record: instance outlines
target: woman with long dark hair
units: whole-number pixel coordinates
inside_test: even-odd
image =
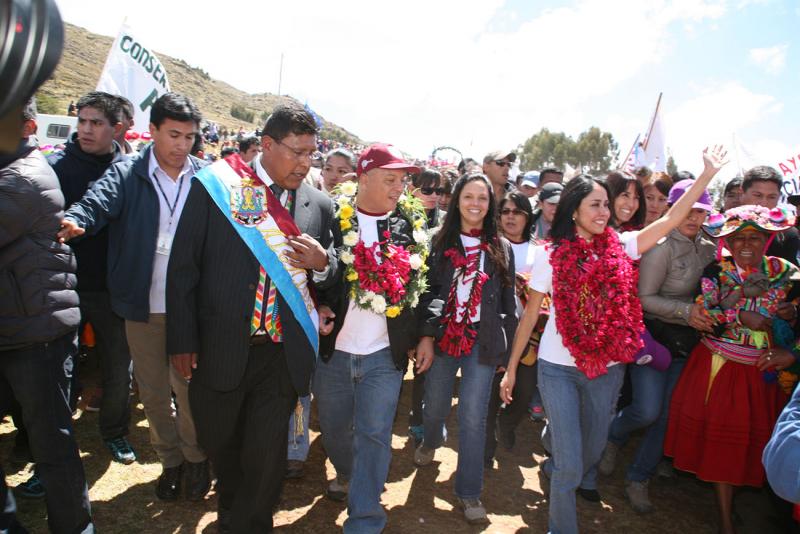
[[[609,228],[610,210],[608,185],[588,175],[581,175],[570,180],[562,193],[551,230],[551,241],[535,259],[529,299],[514,340],[506,375],[501,383],[501,396],[505,402],[511,402],[519,361],[538,318],[541,304],[547,292],[553,294],[550,315],[539,348],[539,386],[547,416],[552,457],[541,468],[551,479],[549,502],[549,528],[552,533],[577,533],[578,527],[575,504],[576,492],[589,501],[601,500],[596,486],[597,464],[603,451],[614,406],[624,375],[624,364],[630,362],[641,346],[642,310],[637,293],[637,274],[632,262],[682,222],[705,188],[724,163],[726,153],[719,147],[703,152],[704,170],[694,186],[681,197],[663,217],[640,231],[618,234]]]
[[[645,219],[646,211],[643,188],[640,181],[634,177],[618,172],[612,172],[604,179],[608,190],[609,207],[611,211],[611,216],[609,224],[612,228],[622,231],[638,230],[642,228]]]
[[[429,262],[428,289],[422,297],[418,309],[421,338],[416,349],[416,366],[419,373],[427,370],[423,411],[424,439],[415,452],[415,465],[424,466],[431,462],[438,447],[442,445],[444,423],[450,411],[456,374],[461,371],[458,414],[459,436],[458,464],[455,481],[455,494],[468,522],[472,524],[484,523],[488,520],[481,500],[486,423],[492,380],[497,367],[504,364],[508,355],[508,340],[512,339],[517,325],[514,288],[514,256],[508,241],[499,235],[493,189],[486,175],[475,173],[463,177],[456,183],[448,210],[441,228],[434,238]]]

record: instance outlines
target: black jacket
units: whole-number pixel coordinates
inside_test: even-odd
[[[487,254],[484,269],[489,278],[483,287],[481,300],[480,323],[476,342],[479,346],[479,362],[484,365],[499,366],[507,363],[518,320],[516,316],[515,290],[513,280],[515,269],[514,256],[509,242],[504,238],[500,238],[511,276],[511,283],[507,285],[501,278],[493,261]],[[419,336],[433,336],[438,344],[444,332],[444,326],[441,319],[453,280],[454,270],[451,263],[440,253],[432,254],[428,258],[428,290],[422,296],[418,310],[420,317]],[[459,239],[458,245],[462,255],[464,251]],[[439,351],[437,344],[437,355]]]
[[[341,330],[350,302],[348,292],[349,284],[344,279],[344,268],[340,263],[339,270],[340,274],[332,288],[320,293],[320,302],[329,306],[336,315],[334,321],[334,328],[330,335],[320,337],[320,356],[323,362],[327,362],[334,352],[336,338]],[[398,369],[405,371],[408,363],[407,351],[417,343],[417,318],[416,311],[406,308],[396,317],[387,319],[387,328],[393,360]],[[378,220],[378,235],[382,235],[386,230],[390,231],[392,244],[406,247],[413,243],[413,230],[411,223],[394,211],[386,220]],[[342,246],[342,234],[338,223],[334,228],[334,244],[339,251]],[[353,230],[357,231],[357,218],[353,219]]]
[[[167,354],[198,353],[198,365],[191,380],[216,391],[230,391],[236,389],[243,379],[249,355],[250,327],[259,275],[259,263],[208,194],[204,186],[195,180],[189,192],[175,236],[168,266],[166,295],[167,321]],[[283,331],[284,352],[294,388],[299,396],[307,395],[316,357],[299,323],[294,317],[290,308],[279,294],[278,303]],[[295,221],[300,230],[314,238],[325,248],[332,252],[331,227],[333,223],[333,208],[329,197],[304,183],[297,191],[294,213]],[[336,272],[333,265],[328,275],[334,276]]]
[[[102,176],[111,164],[120,162],[127,158],[121,151],[117,143],[113,141],[113,153],[101,155],[88,154],[81,149],[75,133],[67,143],[64,151],[53,153],[47,159],[58,177],[67,207],[81,199],[89,187]],[[105,228],[94,236],[84,239],[78,239],[71,245],[78,261],[78,290],[107,291],[108,239],[108,229]]]
[[[74,255],[69,247],[55,241],[63,214],[64,198],[59,188],[58,179],[34,143],[23,143],[16,154],[0,160],[0,352],[56,339],[76,329],[80,321],[75,273],[76,267]]]
[[[158,231],[160,205],[157,191],[148,175],[150,155],[152,148],[152,144],[137,155],[119,163],[112,164],[103,176],[93,184],[81,199],[73,204],[64,216],[74,221],[90,235],[95,235],[108,225],[109,231],[109,245],[108,286],[113,311],[125,319],[143,322],[149,319],[149,296]],[[194,174],[206,164],[199,159],[189,156]]]

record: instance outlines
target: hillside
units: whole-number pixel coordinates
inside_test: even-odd
[[[237,129],[242,125],[246,130],[263,126],[262,113],[271,111],[277,103],[292,97],[274,95],[269,93],[249,94],[239,90],[224,82],[210,78],[202,69],[190,66],[184,61],[156,51],[157,56],[166,68],[172,90],[190,96],[199,107],[205,118],[226,127]],[[70,101],[94,89],[114,38],[95,34],[75,25],[65,24],[65,46],[61,60],[53,76],[40,89],[37,95],[41,112],[64,114]],[[319,115],[323,122],[322,137],[353,143],[363,143],[358,137],[337,125],[329,122]],[[234,117],[230,113],[233,105],[239,105],[254,113],[254,122],[249,123]]]

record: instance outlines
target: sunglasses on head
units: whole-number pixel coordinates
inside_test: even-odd
[[[527,214],[523,210],[515,208],[504,208],[500,210],[501,215],[523,215]]]
[[[511,166],[511,162],[504,160],[495,160],[494,163],[498,166],[505,167],[509,167]]]
[[[444,188],[440,187],[435,188],[431,187],[421,187],[420,190],[422,194],[427,195],[435,194],[439,195],[443,195],[445,192]]]

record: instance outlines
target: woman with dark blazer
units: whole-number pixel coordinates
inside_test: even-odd
[[[437,448],[442,445],[444,423],[450,411],[456,374],[461,371],[458,418],[459,430],[459,452],[454,492],[467,520],[470,524],[486,523],[487,517],[481,500],[486,423],[492,380],[498,366],[505,365],[516,328],[514,277],[514,257],[509,242],[498,233],[495,199],[491,185],[486,175],[475,173],[461,178],[456,184],[442,227],[434,238],[429,262],[428,289],[421,299],[418,311],[420,318],[420,339],[416,352],[417,370],[427,371],[423,409],[424,439],[415,452],[414,463],[419,466],[429,465]]]

